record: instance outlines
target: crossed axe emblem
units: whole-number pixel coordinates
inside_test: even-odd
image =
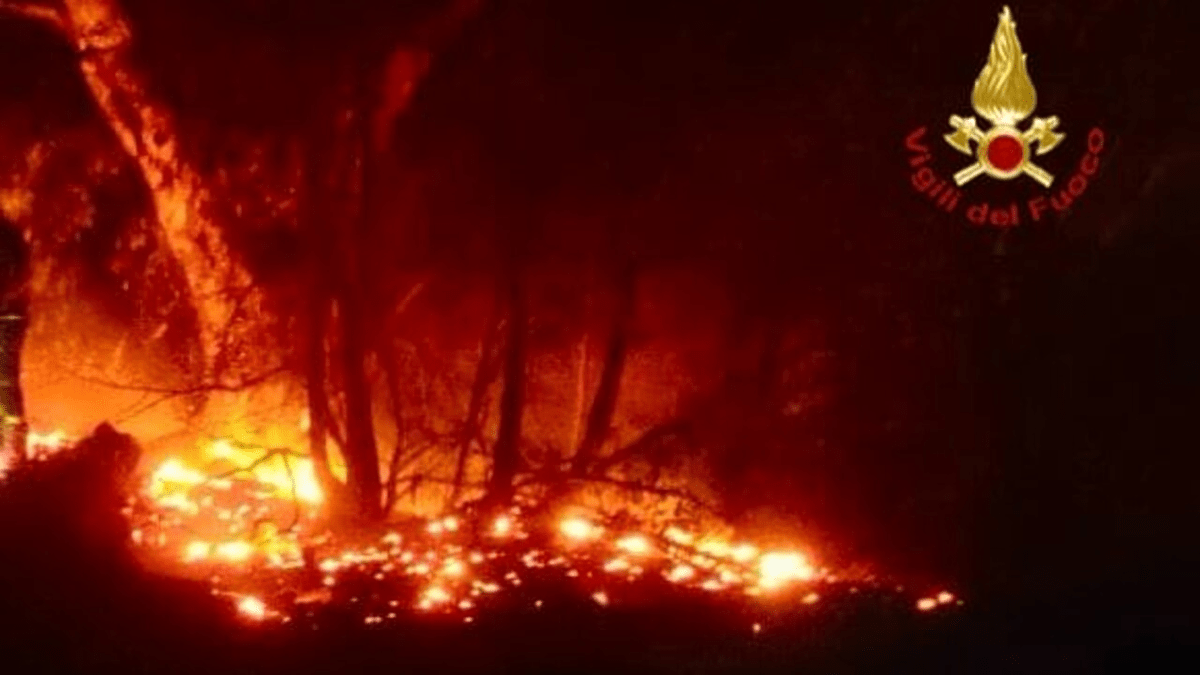
[[[1010,179],[1021,174],[1028,175],[1046,188],[1050,187],[1054,179],[1053,175],[1030,161],[1031,149],[1036,144],[1036,154],[1041,155],[1053,149],[1065,136],[1054,131],[1059,123],[1058,117],[1034,118],[1028,130],[1022,132],[1015,126],[997,124],[986,132],[979,129],[974,117],[963,117],[952,115],[949,124],[956,130],[943,136],[948,144],[963,154],[976,157],[976,161],[954,174],[956,185],[961,186],[984,173],[998,179]]]

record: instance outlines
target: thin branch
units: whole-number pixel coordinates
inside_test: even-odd
[[[691,420],[684,418],[676,418],[652,427],[631,443],[596,461],[593,468],[594,472],[600,474],[621,463],[645,453],[661,443],[672,437],[685,434],[691,426]]]
[[[638,481],[621,479],[600,475],[587,475],[585,476],[570,476],[565,479],[573,483],[587,483],[613,486],[628,491],[655,495],[662,497],[672,497],[677,498],[714,513],[719,513],[717,506],[706,501],[687,490],[678,488],[663,487]],[[518,482],[518,487],[528,487],[538,485],[555,485],[564,479],[562,472],[553,471],[527,475],[524,479]]]
[[[400,377],[395,357],[396,357],[394,346],[390,354],[385,356],[377,351],[377,355],[385,372],[385,376],[392,413],[396,427],[397,439],[390,460],[385,488],[384,513],[389,513],[395,501],[396,478],[398,474],[400,460],[405,444],[405,426],[401,406],[401,399]]]
[[[465,473],[465,468],[472,441],[481,435],[482,426],[480,422],[480,416],[483,411],[486,394],[499,373],[500,362],[496,349],[503,319],[497,306],[480,346],[480,359],[476,369],[466,415],[458,439],[459,450],[457,458],[454,479],[456,484],[461,484]],[[461,489],[456,487],[452,491],[450,499],[451,504],[457,501]],[[481,438],[480,447],[485,446]]]
[[[190,387],[176,388],[171,388],[139,384],[127,384],[75,373],[74,376],[85,382],[117,390],[174,396],[185,396],[216,391],[237,392],[262,384],[285,371],[285,367],[281,365],[237,383],[206,383]]]
[[[293,520],[287,529],[288,532],[294,532],[301,518],[301,511],[295,477],[287,453],[283,453],[281,456],[285,469],[287,473],[291,489],[291,493],[294,510]]]

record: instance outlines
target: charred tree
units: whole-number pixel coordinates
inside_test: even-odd
[[[460,495],[465,477],[466,461],[472,445],[479,436],[483,421],[483,408],[487,392],[499,373],[500,360],[497,348],[500,341],[502,326],[500,311],[502,305],[497,298],[496,310],[488,325],[480,346],[480,358],[472,384],[467,410],[459,437],[459,444],[450,503],[454,504]]]
[[[609,437],[624,370],[636,297],[636,263],[628,259],[619,272],[617,282],[617,306],[607,347],[599,383],[588,416],[586,429],[573,458],[570,474],[574,477],[584,476],[597,452]]]
[[[328,175],[320,169],[326,165],[329,154],[328,140],[323,125],[323,116],[319,116],[312,125],[307,151],[303,197],[300,220],[306,242],[307,308],[303,353],[309,419],[308,438],[314,470],[332,513],[340,513],[345,507],[345,486],[332,474],[327,447],[331,418],[326,387],[328,379],[327,358],[327,339],[331,306],[330,283],[331,270],[327,253],[332,245],[330,229],[325,225],[330,215],[328,205],[329,190]]]
[[[500,402],[500,419],[497,439],[493,452],[493,466],[485,501],[488,506],[497,506],[509,503],[513,498],[515,478],[520,466],[520,444],[526,371],[526,334],[528,327],[527,311],[522,267],[519,254],[520,244],[514,243],[507,267],[505,285],[508,308],[508,321],[503,369],[504,385]]]

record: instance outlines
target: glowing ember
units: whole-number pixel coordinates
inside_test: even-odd
[[[451,594],[443,588],[436,586],[432,586],[423,593],[420,600],[417,605],[419,609],[428,610],[440,605],[443,605],[450,602],[453,598]]]
[[[459,513],[416,521],[400,519],[365,541],[358,533],[332,533],[316,511],[305,506],[315,495],[301,496],[303,458],[277,455],[257,464],[265,451],[247,450],[227,441],[216,441],[203,454],[208,459],[222,459],[210,475],[175,457],[165,459],[154,469],[141,493],[142,508],[128,511],[136,542],[145,554],[203,568],[210,573],[214,592],[236,596],[238,613],[257,622],[272,617],[293,618],[319,604],[342,602],[362,608],[357,619],[367,626],[394,619],[404,604],[467,621],[489,606],[491,597],[524,586],[541,595],[548,580],[564,582],[602,608],[612,605],[613,584],[632,583],[648,572],[678,587],[757,598],[797,582],[832,583],[806,555],[793,551],[762,552],[757,545],[709,533],[684,520],[641,531],[626,520],[607,522],[603,514],[568,514],[553,524],[551,543],[532,534],[516,509],[484,522],[485,541],[475,539],[476,530]],[[951,593],[942,591],[916,604],[922,613],[957,600]],[[295,599],[289,609],[271,609],[259,598],[274,597],[281,591]],[[795,602],[813,605],[820,597],[807,587]],[[530,598],[524,602],[541,609],[543,601]],[[411,601],[404,589],[420,589]],[[608,588],[599,591],[595,585],[601,578]]]
[[[261,621],[265,619],[267,615],[267,608],[264,602],[256,597],[248,596],[239,601],[237,607],[239,612],[243,615],[255,621]]]
[[[691,534],[675,526],[670,526],[664,533],[664,537],[677,544],[684,545],[689,545],[694,541],[695,537]]]
[[[673,583],[680,583],[689,580],[695,576],[695,570],[691,566],[684,564],[680,564],[671,569],[666,575],[666,578]]]
[[[513,518],[507,515],[501,515],[494,520],[492,528],[492,531],[495,536],[502,537],[508,536],[512,531],[514,523]]]
[[[463,576],[467,570],[466,566],[462,561],[455,559],[448,559],[443,566],[443,574],[453,577]]]
[[[740,544],[732,549],[731,555],[734,560],[740,563],[747,563],[753,560],[758,554],[758,549],[754,546],[750,544]]]
[[[652,547],[648,538],[640,534],[631,534],[617,541],[615,546],[631,554],[638,555],[646,555],[652,552]]]
[[[240,562],[249,559],[255,550],[248,542],[242,541],[231,541],[218,544],[215,549],[216,556],[220,557],[232,562]]]
[[[560,532],[571,540],[581,541],[595,538],[599,536],[600,530],[585,519],[576,517],[564,519],[560,524]]]
[[[196,562],[207,558],[211,547],[208,543],[201,541],[194,541],[189,543],[185,549],[183,558],[186,563]]]

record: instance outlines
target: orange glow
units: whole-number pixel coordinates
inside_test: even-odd
[[[183,558],[185,562],[196,562],[207,558],[211,547],[208,543],[201,541],[194,541],[189,543],[185,549]]]
[[[448,559],[443,566],[443,574],[454,577],[459,577],[464,575],[467,569],[465,564],[461,561],[456,559]]]
[[[671,569],[666,576],[668,580],[674,583],[680,583],[695,577],[695,570],[691,566],[684,564],[680,564]]]
[[[797,583],[832,583],[835,577],[819,571],[810,557],[796,550],[763,551],[755,544],[705,530],[694,522],[612,531],[580,512],[566,514],[552,526],[559,539],[548,544],[521,546],[530,527],[516,510],[491,519],[484,532],[506,540],[498,548],[472,538],[475,531],[458,513],[418,521],[398,520],[369,540],[356,534],[331,532],[316,510],[305,509],[298,483],[296,493],[273,477],[270,458],[252,470],[230,471],[229,466],[250,467],[254,451],[220,440],[201,447],[201,462],[186,461],[180,456],[167,456],[153,468],[139,495],[154,507],[131,519],[134,542],[145,555],[162,559],[208,573],[214,592],[236,596],[238,614],[259,621],[276,616],[288,621],[300,607],[333,602],[343,584],[353,579],[375,580],[379,592],[415,585],[421,589],[413,600],[387,600],[390,611],[360,600],[364,625],[373,625],[395,617],[401,602],[419,611],[458,614],[464,621],[488,606],[483,599],[523,586],[522,573],[503,564],[506,559],[531,572],[559,575],[601,607],[611,606],[613,588],[597,589],[596,582],[625,584],[652,573],[679,587],[759,598]],[[312,585],[296,587],[295,609],[273,611],[262,599],[293,582]],[[956,601],[952,593],[942,591],[916,604],[921,612]],[[806,588],[800,596],[783,596],[810,605],[818,602],[817,588]],[[308,583],[290,572],[311,564],[319,576]],[[542,601],[529,597],[529,606],[539,608]],[[209,465],[212,475],[198,469]],[[301,554],[309,548],[314,558]]]
[[[508,515],[501,515],[494,520],[492,528],[492,532],[495,536],[502,537],[508,536],[512,531],[514,522],[512,517]]]
[[[765,589],[775,589],[793,581],[809,581],[815,576],[815,572],[803,555],[796,553],[767,553],[762,555],[759,562],[760,584]]]
[[[560,532],[570,539],[577,541],[582,541],[597,538],[600,534],[600,530],[587,520],[579,517],[574,517],[565,519],[560,524]]]
[[[647,555],[653,551],[649,538],[641,534],[632,534],[624,537],[616,542],[616,546],[630,554],[642,556]]]
[[[241,599],[238,603],[237,607],[239,612],[246,617],[256,621],[261,621],[265,619],[267,615],[267,608],[264,602],[256,597],[248,596]]]
[[[433,586],[426,589],[417,605],[419,609],[426,610],[449,603],[454,598],[451,594],[443,588],[439,586]]]
[[[247,542],[243,541],[232,541],[219,544],[215,547],[215,555],[232,562],[241,562],[250,558],[255,549]]]

